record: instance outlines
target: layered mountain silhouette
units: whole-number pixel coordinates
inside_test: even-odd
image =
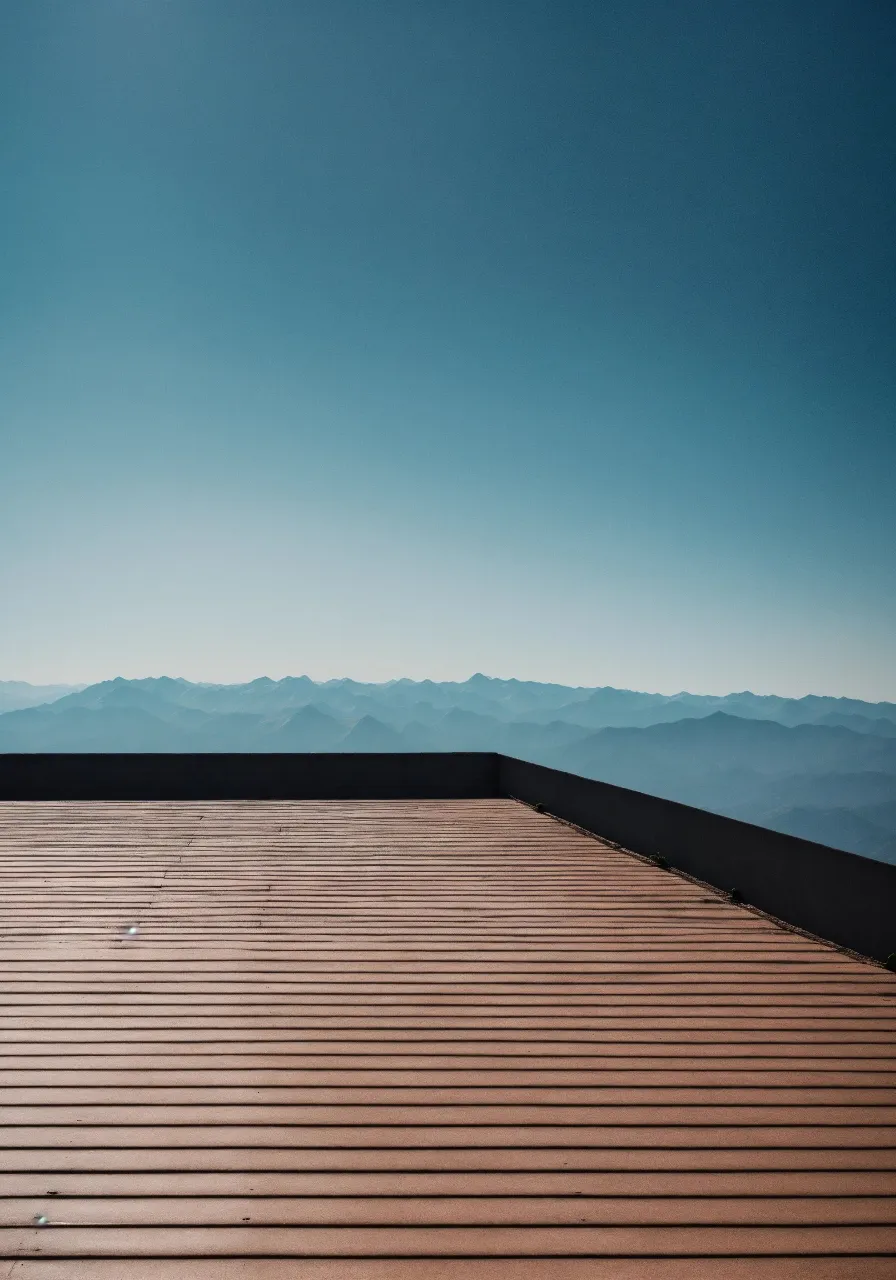
[[[49,685],[39,686],[20,681],[0,681],[0,713],[46,703],[59,698],[82,687],[69,685]]]
[[[261,752],[494,750],[702,807],[896,863],[896,704],[816,696],[792,699],[741,692],[720,697],[685,693],[671,696],[608,688],[580,688],[477,676],[463,682],[399,681],[371,685],[347,679],[316,683],[304,675],[277,681],[264,677],[238,685],[203,684],[169,677],[136,680],[116,679],[78,689],[0,682],[0,752],[256,751]]]
[[[312,752],[333,750],[346,735],[345,725],[336,718],[311,702],[295,712],[281,725],[270,732],[270,750],[290,752]]]

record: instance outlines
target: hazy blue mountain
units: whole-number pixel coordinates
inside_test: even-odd
[[[836,847],[846,849],[887,862],[896,863],[896,833],[872,821],[861,813],[841,808],[792,808],[777,814],[767,825],[782,832]]]
[[[302,675],[275,681],[267,677],[236,685],[199,684],[168,677],[135,680],[113,679],[73,692],[62,691],[60,710],[73,706],[137,705],[157,713],[163,705],[214,713],[242,711],[274,718],[312,703],[337,719],[356,720],[368,714],[391,725],[417,720],[427,724],[456,709],[508,722],[547,723],[558,720],[593,730],[608,727],[639,727],[709,716],[720,711],[746,719],[772,720],[785,724],[822,723],[839,724],[884,736],[896,735],[896,704],[818,697],[787,699],[744,692],[721,696],[682,693],[671,696],[610,688],[591,689],[487,677],[479,673],[463,683],[401,680],[371,685],[344,678],[317,683]],[[17,684],[15,695],[31,706],[46,700],[41,691]]]
[[[861,806],[857,811],[869,821],[896,836],[896,797],[891,797],[883,802]]]
[[[860,811],[872,806],[885,804],[896,797],[893,773],[866,770],[859,772],[815,772],[777,774],[771,777],[756,773],[755,789],[744,792],[741,809],[731,815],[771,826],[770,820],[777,813],[791,807],[812,807],[818,805],[847,808]]]
[[[411,720],[404,725],[401,732],[404,745],[402,749],[408,751],[435,751],[448,749],[441,742],[436,728],[419,720]]]
[[[896,720],[878,716],[869,716],[843,712],[829,712],[814,722],[820,725],[837,725],[852,729],[858,732],[874,734],[883,737],[896,737]]]
[[[454,708],[443,716],[436,726],[438,742],[445,744],[444,750],[477,750],[492,751],[501,749],[500,743],[505,726],[503,722],[495,717],[472,711],[459,708]]]
[[[54,713],[51,705],[0,714],[0,751],[41,752],[132,752],[189,750],[183,730],[162,720],[139,707],[111,707],[98,710],[88,707],[73,707],[63,713]]]
[[[499,749],[507,754],[528,758],[548,759],[554,757],[565,748],[581,741],[589,736],[588,730],[580,725],[556,719],[546,723],[510,722],[502,726]]]
[[[386,724],[368,715],[359,720],[345,736],[340,745],[340,749],[349,752],[377,752],[404,751],[409,749],[407,742],[400,733]]]
[[[670,696],[607,688],[597,689],[563,708],[563,718],[594,728],[619,727],[642,727],[688,719],[703,718],[722,712],[742,719],[775,721],[789,726],[817,723],[838,724],[868,732],[880,732],[882,736],[894,736],[890,724],[896,727],[896,703],[865,703],[854,700],[812,696],[799,699],[790,699],[744,692],[720,696],[681,693]],[[866,723],[883,720],[887,723],[878,731]],[[851,717],[859,717],[859,723],[850,724]]]
[[[22,709],[54,701],[76,690],[81,686],[61,685],[33,685],[20,681],[0,681],[0,714],[9,711]]]
[[[312,703],[304,706],[294,713],[282,724],[271,730],[267,736],[265,748],[273,751],[294,752],[310,752],[331,751],[346,736],[347,726]]]
[[[643,693],[606,687],[595,690],[587,696],[565,704],[561,709],[562,716],[589,728],[632,727],[678,719],[690,713],[687,709],[683,710],[679,699],[671,699],[663,695]]]
[[[269,724],[260,716],[251,712],[232,711],[215,715],[180,708],[170,723],[183,726],[183,739],[186,745],[181,749],[203,752],[227,751],[240,752],[265,750],[270,730]]]
[[[164,677],[150,680],[127,680],[120,678],[98,683],[69,694],[53,702],[46,709],[57,716],[76,709],[100,710],[118,708],[139,708],[154,714],[169,715],[173,709],[195,709],[190,701],[188,692],[191,687],[187,682]]]
[[[644,729],[605,729],[571,746],[564,755],[570,764],[576,764],[578,772],[600,770],[601,776],[653,769],[703,777],[714,774],[717,770],[746,769],[762,773],[835,771],[840,769],[896,771],[896,742],[836,726],[800,725],[789,728],[772,721],[746,720],[717,711],[710,716],[650,726]]]

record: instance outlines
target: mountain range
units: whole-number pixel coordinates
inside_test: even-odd
[[[494,750],[673,799],[896,863],[896,704],[811,695],[797,700],[745,692],[716,696],[682,693],[671,696],[610,688],[586,688],[476,676],[462,683],[400,680],[372,685],[347,679],[316,682],[305,676],[228,685],[196,683],[168,677],[132,680],[119,678],[80,688],[0,682],[0,752],[87,751],[365,751]]]

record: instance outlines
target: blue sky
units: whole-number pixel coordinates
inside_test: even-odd
[[[280,675],[463,678],[471,672],[674,691],[822,692],[896,699],[895,341],[896,18],[889,3],[591,2],[367,0],[12,0],[0,9],[0,610],[0,677],[42,681],[169,673],[218,681]]]

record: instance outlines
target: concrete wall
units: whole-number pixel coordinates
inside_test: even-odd
[[[502,756],[498,783],[503,794],[543,805],[545,810],[642,854],[661,854],[671,865],[724,889],[737,888],[748,902],[787,922],[881,961],[896,950],[896,866],[890,865],[653,796]]]
[[[498,792],[498,756],[487,753],[432,753],[150,754],[0,754],[0,800],[81,800],[342,799],[393,799],[494,797]]]

